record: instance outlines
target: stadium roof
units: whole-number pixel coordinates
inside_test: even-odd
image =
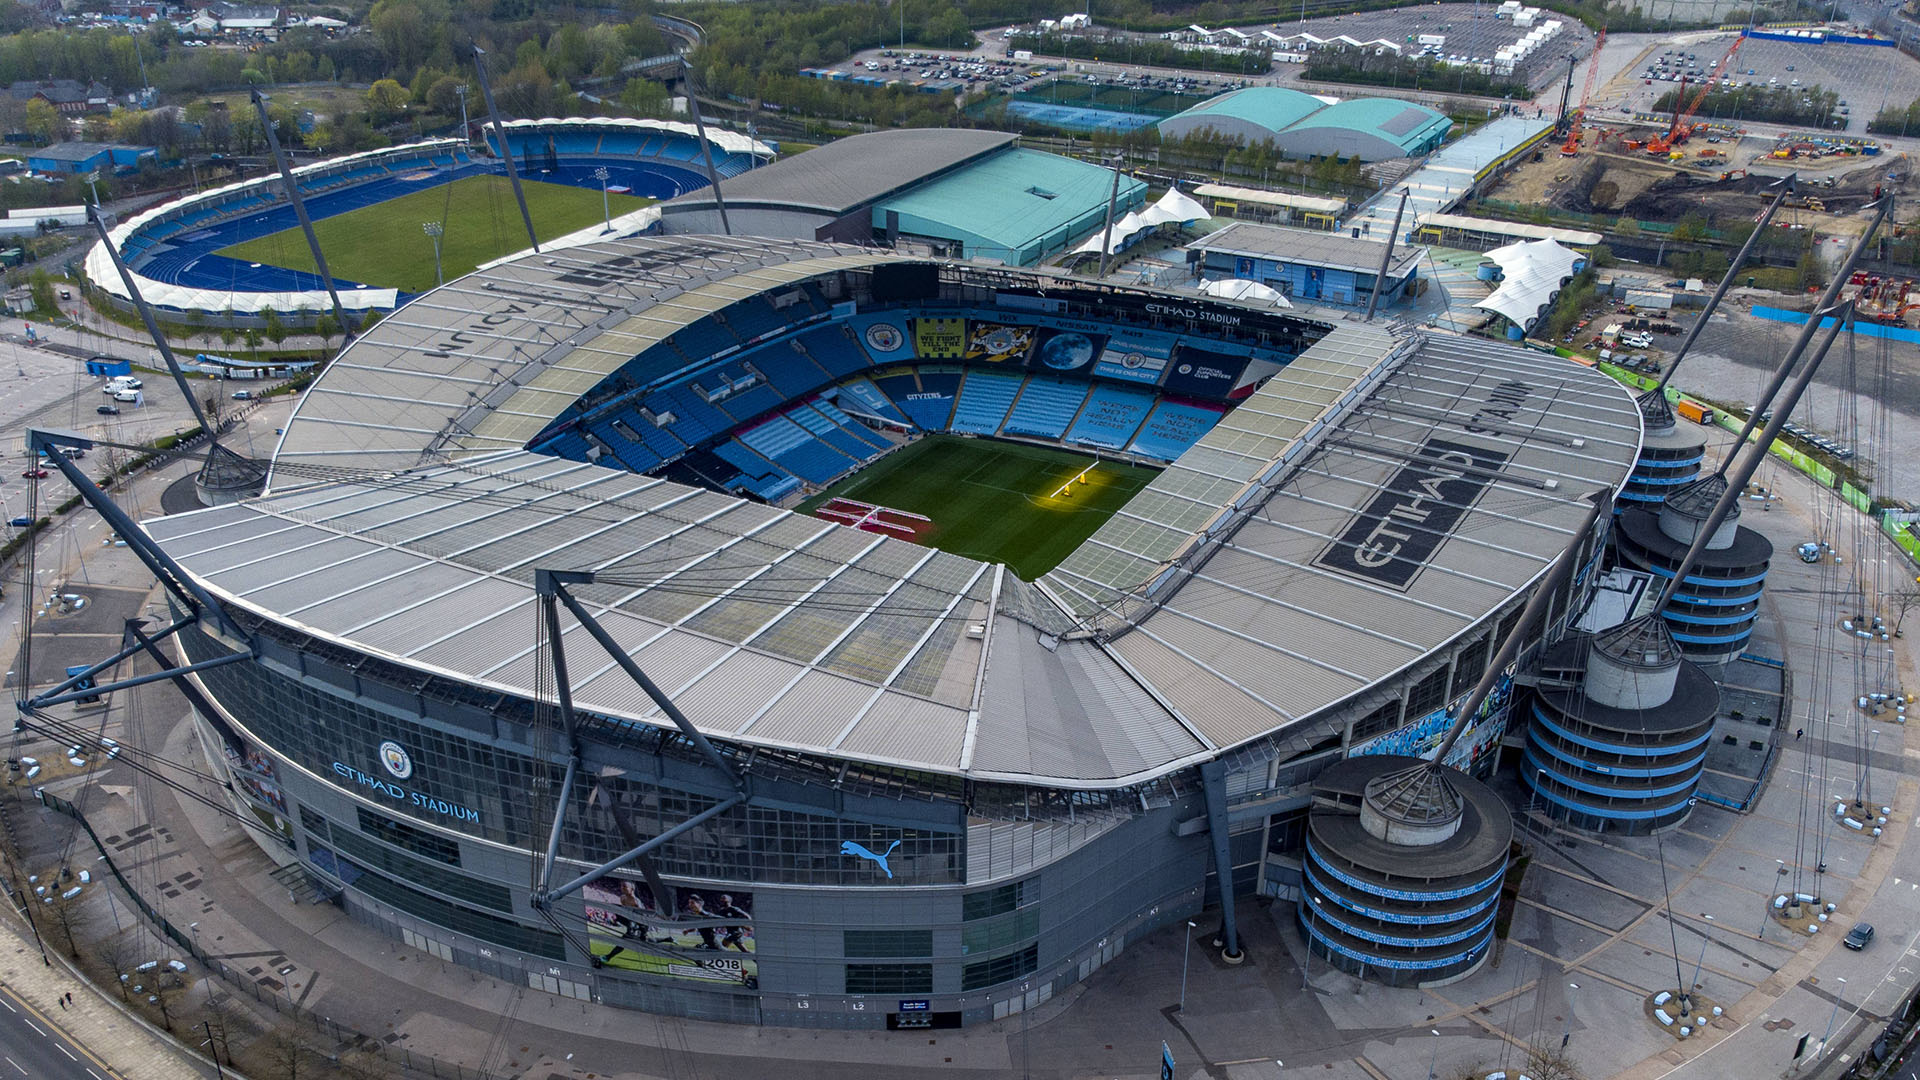
[[[1162,122],[1161,131],[1183,135],[1200,126],[1214,127],[1226,134],[1250,135],[1257,141],[1263,135],[1270,137],[1326,107],[1326,102],[1313,95],[1283,87],[1255,86],[1232,91],[1206,100]]]
[[[1085,227],[1091,214],[1102,218],[1113,183],[1113,170],[1064,156],[1026,149],[1013,149],[970,164],[939,179],[874,204],[874,227],[885,227],[886,215],[897,214],[905,231],[914,232],[907,222],[931,223],[942,227],[944,235],[966,235],[968,252],[1021,252],[1057,233]],[[1125,175],[1120,179],[1118,207],[1127,208],[1142,202],[1147,184]]]
[[[1330,105],[1291,125],[1290,133],[1317,128],[1335,128],[1375,137],[1398,146],[1403,153],[1411,155],[1424,151],[1451,128],[1452,122],[1446,115],[1428,107],[1390,98],[1354,98]]]
[[[501,125],[515,135],[530,129],[567,131],[578,130],[611,129],[665,133],[698,139],[700,128],[689,122],[620,117],[544,118],[507,120]],[[771,147],[753,138],[709,124],[706,128],[707,139],[720,151],[770,157],[774,152]],[[483,125],[490,134],[491,123]]]
[[[1017,141],[1017,135],[972,129],[905,129],[867,133],[829,142],[804,153],[784,158],[771,165],[721,180],[721,194],[730,206],[758,204],[799,207],[839,217],[906,188],[943,174]],[[712,208],[715,198],[705,189],[673,198],[662,207],[670,217],[676,210]]]
[[[1624,390],[1601,374],[1559,358],[1466,339],[1399,339],[1376,327],[1341,323],[1258,390],[1037,585],[990,565],[704,490],[518,449],[542,426],[639,350],[718,307],[809,275],[899,261],[898,256],[802,241],[666,237],[617,240],[495,265],[427,295],[378,324],[330,365],[289,422],[267,496],[147,523],[156,540],[230,604],[321,640],[423,671],[527,698],[538,691],[532,575],[536,568],[595,570],[600,581],[576,590],[612,635],[703,730],[720,740],[979,778],[1101,788],[1140,782],[1272,734],[1296,746],[1325,736],[1329,710],[1491,617],[1540,574],[1584,512],[1584,496],[1622,484],[1639,449],[1639,412]],[[658,709],[562,617],[577,701],[600,716],[664,727]],[[1412,554],[1382,551],[1377,534],[1411,477],[1444,486],[1442,508]]]
[[[1377,273],[1386,244],[1384,240],[1357,238],[1341,233],[1236,222],[1187,245],[1193,250],[1270,260],[1285,263],[1304,263],[1352,271],[1369,275]],[[1398,278],[1409,272],[1425,255],[1426,249],[1402,244],[1395,247],[1388,278]]]

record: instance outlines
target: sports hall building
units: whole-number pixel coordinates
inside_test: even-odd
[[[1296,897],[1316,776],[1351,755],[1428,753],[1553,557],[1576,536],[1592,495],[1615,496],[1640,450],[1640,414],[1624,390],[1588,367],[1491,342],[1436,338],[1038,273],[798,240],[674,236],[617,240],[502,262],[420,297],[356,341],[313,386],[284,431],[264,496],[147,522],[151,535],[226,614],[177,635],[185,660],[243,659],[200,670],[204,742],[262,823],[255,839],[366,923],[445,959],[548,992],[621,1007],[748,1023],[878,1028],[971,1025],[1038,1005],[1156,930],[1211,909],[1224,938],[1261,913],[1247,896]],[[994,564],[784,510],[779,505],[932,430],[1085,447],[1162,470],[1058,567],[1032,582]],[[1435,950],[1404,951],[1404,980],[1451,977],[1485,959],[1490,918]],[[1509,725],[1504,687],[1457,744],[1450,762],[1484,775]],[[1335,917],[1315,948],[1343,963],[1375,932],[1365,918]],[[1370,877],[1315,884],[1362,907]],[[579,608],[544,604],[562,583]],[[1578,597],[1555,596],[1556,624]]]

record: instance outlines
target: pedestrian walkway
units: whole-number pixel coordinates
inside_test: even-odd
[[[139,1080],[197,1080],[214,1074],[212,1068],[190,1059],[168,1036],[127,1013],[67,967],[55,953],[44,963],[39,950],[12,918],[0,920],[0,949],[8,955],[0,964],[0,983],[37,1014],[30,1018],[39,1025],[55,1029],[90,1059],[102,1076]],[[71,993],[71,1004],[63,1007],[60,999]]]

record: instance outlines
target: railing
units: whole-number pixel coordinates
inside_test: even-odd
[[[42,788],[35,792],[42,804],[73,819],[81,826],[100,854],[100,858],[126,895],[163,936],[179,947],[233,988],[247,993],[257,1004],[273,1009],[276,1014],[288,1016],[340,1044],[352,1044],[413,1075],[458,1080],[511,1080],[499,1074],[489,1073],[386,1044],[379,1039],[354,1030],[318,1014],[283,995],[268,991],[246,974],[201,951],[193,937],[171,923],[133,887],[78,806]]]

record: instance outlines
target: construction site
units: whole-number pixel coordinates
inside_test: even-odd
[[[1735,35],[1696,45],[1647,49],[1605,84],[1597,86],[1598,60],[1569,67],[1558,97],[1562,118],[1553,138],[1487,192],[1482,206],[1496,215],[1521,210],[1534,220],[1594,229],[1622,257],[1663,267],[1679,246],[1733,242],[1760,214],[1782,178],[1796,176],[1796,190],[1770,225],[1784,234],[1759,246],[1759,262],[1790,266],[1808,249],[1822,257],[1822,239],[1858,235],[1865,221],[1858,212],[1884,193],[1902,194],[1913,184],[1910,158],[1865,135],[1848,134],[1847,101],[1798,76],[1820,74],[1794,49],[1812,49]],[[1812,102],[1813,115],[1824,118],[1831,109],[1838,128],[1791,127],[1719,115],[1732,94],[1790,109]],[[1889,48],[1854,48],[1881,67],[1871,86],[1848,83],[1850,93],[1882,99],[1900,94],[1912,62]],[[1896,237],[1914,229],[1917,211],[1902,200]],[[1907,315],[1898,298],[1883,308],[1889,322]],[[1905,295],[1892,276],[1869,287]],[[1655,100],[1667,107],[1661,112],[1648,111]]]

